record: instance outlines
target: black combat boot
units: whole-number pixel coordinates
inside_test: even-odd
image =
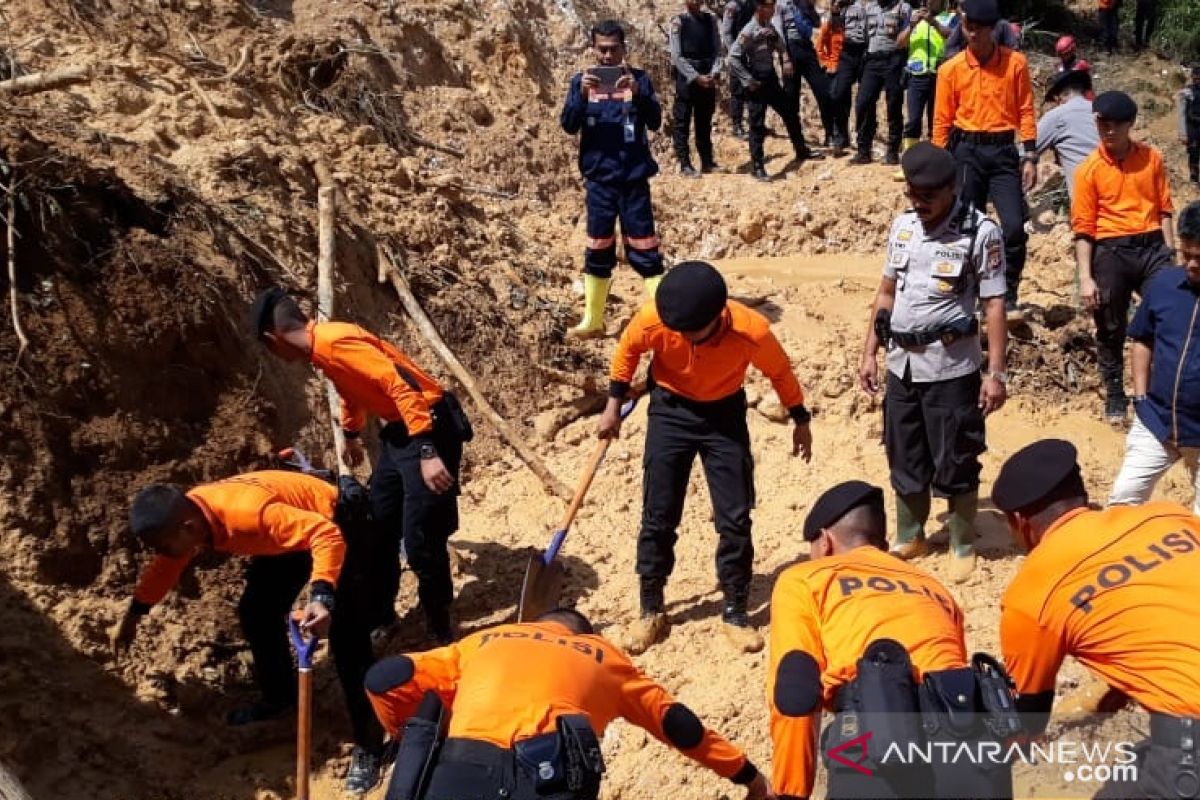
[[[760,651],[764,645],[762,637],[751,625],[748,614],[748,587],[726,588],[722,617],[724,634],[732,646],[741,652],[752,653]]]
[[[641,578],[639,590],[640,610],[639,618],[630,627],[627,634],[626,648],[630,653],[637,655],[642,653],[665,636],[669,626],[665,613],[664,591],[665,587],[665,580],[656,578]]]

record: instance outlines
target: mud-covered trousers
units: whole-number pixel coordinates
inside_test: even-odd
[[[649,181],[645,180],[613,183],[605,183],[588,180],[586,184],[587,246],[585,252],[585,272],[603,279],[611,277],[616,264],[616,223],[620,222],[626,258],[632,268],[643,277],[651,277],[662,274],[664,269],[654,222]]]

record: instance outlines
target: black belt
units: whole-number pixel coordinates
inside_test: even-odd
[[[1184,718],[1156,712],[1152,712],[1150,716],[1150,737],[1152,742],[1161,746],[1195,752],[1200,749],[1200,719]]]
[[[900,332],[895,330],[891,331],[891,338],[899,346],[906,349],[926,346],[939,341],[945,345],[949,345],[961,339],[977,334],[979,329],[978,320],[972,317],[969,321],[964,324],[942,326],[938,328],[920,331]]]
[[[1015,131],[991,132],[969,132],[954,128],[951,133],[951,137],[954,141],[982,145],[1009,145],[1015,143]]]
[[[515,762],[514,751],[483,741],[461,738],[448,738],[441,747],[438,758],[440,763],[453,762],[462,762],[484,766],[510,768]]]
[[[405,421],[402,419],[385,423],[380,430],[380,439],[398,447],[405,446],[411,439]],[[435,433],[439,432],[449,420],[449,411],[444,398],[430,406],[431,416],[433,421]]]
[[[652,400],[674,407],[680,407],[689,409],[703,415],[739,409],[744,410],[746,402],[744,389],[740,389],[732,394],[714,401],[700,401],[692,399],[673,393],[662,387],[655,385],[651,392]]]
[[[1108,247],[1147,247],[1165,244],[1165,239],[1161,230],[1157,230],[1139,234],[1105,238],[1097,240],[1096,244]]]

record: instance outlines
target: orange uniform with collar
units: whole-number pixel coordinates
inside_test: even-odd
[[[743,752],[718,734],[703,727],[695,715],[673,699],[668,692],[641,672],[625,654],[601,636],[575,634],[556,621],[502,625],[468,636],[454,645],[383,661],[368,673],[366,684],[369,697],[386,731],[394,737],[416,710],[426,691],[435,691],[451,713],[448,737],[485,742],[506,749],[525,739],[556,731],[556,719],[563,714],[586,714],[598,738],[615,718],[623,718],[726,778],[746,777],[753,769]]]
[[[1055,689],[1056,675],[1065,656],[1070,655],[1113,687],[1127,694],[1147,710],[1184,717],[1200,717],[1200,609],[1195,592],[1200,569],[1200,520],[1183,507],[1163,501],[1137,506],[1114,506],[1099,512],[1079,507],[1054,523],[1022,565],[1002,599],[1001,644],[1007,668],[1022,698],[1041,696],[1047,711]]]
[[[1072,200],[1071,218],[1073,231],[1079,237],[1096,240],[1147,233],[1162,230],[1162,216],[1171,214],[1174,209],[1162,156],[1156,149],[1136,142],[1131,142],[1129,151],[1123,160],[1117,161],[1102,144],[1083,161],[1075,171],[1075,188]]]
[[[645,304],[630,322],[622,334],[612,361],[610,377],[614,385],[627,388],[633,378],[643,353],[652,352],[651,375],[656,385],[676,395],[698,402],[711,402],[729,397],[742,388],[748,367],[752,364],[771,381],[782,404],[789,409],[803,404],[804,396],[787,357],[764,317],[736,301],[729,301],[721,316],[717,333],[702,344],[694,344],[681,334],[665,327],[652,300]]]
[[[937,580],[901,559],[871,546],[861,546],[848,553],[796,564],[780,574],[772,593],[768,684],[773,760],[773,789],[782,796],[810,797],[817,765],[816,746],[821,709],[832,709],[836,692],[857,677],[857,663],[870,643],[881,638],[890,638],[906,647],[919,680],[928,671],[959,668],[967,664],[962,612],[949,592]]]
[[[312,363],[332,381],[341,399],[341,425],[348,433],[357,434],[365,427],[368,412],[387,422],[403,422],[410,436],[429,435],[433,428],[432,407],[442,399],[444,392],[438,383],[397,348],[353,324],[335,322],[309,323],[308,329],[313,338]]]
[[[942,148],[948,148],[952,128],[968,133],[999,133],[1014,131],[1021,142],[1035,142],[1037,137],[1036,120],[1028,62],[1023,54],[998,45],[986,64],[982,64],[968,48],[941,66],[938,71],[936,84],[933,143]]]
[[[336,586],[345,556],[345,541],[333,520],[338,494],[336,487],[317,477],[286,471],[261,471],[248,473],[221,481],[195,487],[186,496],[201,510],[212,532],[212,547],[215,551],[250,556],[269,556],[301,551],[311,551],[313,560],[311,581],[322,580]],[[193,556],[175,558],[158,554],[143,571],[134,594],[136,602],[151,606],[162,600],[177,583]]]

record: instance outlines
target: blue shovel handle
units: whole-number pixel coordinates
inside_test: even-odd
[[[570,524],[570,520],[554,532],[547,548],[542,555],[542,560],[545,565],[549,565],[556,558],[567,535]],[[620,409],[620,417],[623,421],[631,414],[638,402],[638,397],[634,396],[625,402]],[[590,475],[585,484],[577,490],[577,494],[586,490],[592,480]],[[609,441],[605,441],[603,445],[606,449]],[[600,461],[596,461],[596,467],[599,466]],[[603,454],[599,457],[602,461]]]
[[[297,657],[299,670],[310,670],[312,666],[312,659],[319,640],[315,635],[306,637],[295,617],[289,614],[288,618],[289,636]]]

